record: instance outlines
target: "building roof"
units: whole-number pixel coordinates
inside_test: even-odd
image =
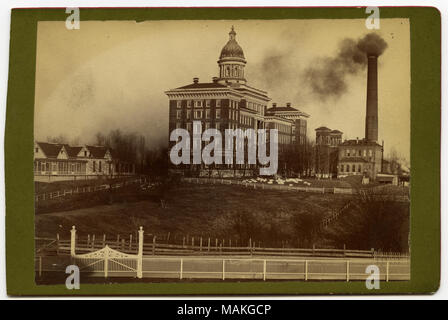
[[[198,83],[194,83],[180,87],[176,88],[177,89],[200,89],[217,88],[226,88],[227,86],[221,84],[216,82],[206,83],[202,83],[196,82]]]
[[[69,146],[68,144],[64,144],[64,148],[65,148],[68,154],[69,158],[76,158],[78,154],[82,148],[82,146]]]
[[[231,30],[229,33],[229,40],[223,48],[222,47],[221,53],[219,58],[221,59],[226,58],[238,58],[245,59],[243,50],[242,49],[235,39],[236,33],[233,26],[232,26]]]
[[[90,151],[91,156],[94,158],[104,158],[106,153],[108,150],[106,147],[102,146],[87,146],[86,144],[86,148]]]
[[[322,127],[316,128],[315,131],[330,131],[332,130],[327,127],[323,126]]]
[[[332,130],[331,133],[337,134],[341,134],[344,133],[338,130]]]
[[[284,107],[272,107],[267,109],[267,112],[286,112],[284,111],[291,112],[300,112],[299,110],[294,108],[290,106],[286,106]]]
[[[40,142],[36,142],[40,147],[45,155],[49,158],[57,158],[63,145],[63,144],[54,143]]]
[[[341,142],[340,146],[358,146],[356,145],[363,146],[375,146],[382,147],[378,143],[374,141],[370,141],[365,139],[354,139],[350,140],[345,140],[342,144]]]

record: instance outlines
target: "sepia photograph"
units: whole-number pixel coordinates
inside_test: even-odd
[[[409,18],[381,18],[381,28],[367,28],[365,19],[285,19],[101,21],[38,21],[37,26],[34,108],[34,170],[35,282],[39,285],[65,284],[68,267],[80,273],[81,283],[295,281],[299,283],[315,281],[364,282],[373,275],[384,282],[411,281],[410,189],[411,185],[411,31]]]

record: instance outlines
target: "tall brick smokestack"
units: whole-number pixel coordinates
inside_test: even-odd
[[[378,138],[378,62],[378,58],[384,51],[387,47],[385,40],[375,33],[369,33],[358,41],[357,48],[367,56],[367,91],[366,112],[365,135],[365,140],[377,142]]]
[[[378,57],[377,55],[369,54],[367,64],[368,64],[367,75],[367,94],[366,109],[365,132],[365,139],[369,141],[378,141],[378,82],[377,65]]]

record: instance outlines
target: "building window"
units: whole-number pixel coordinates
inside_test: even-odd
[[[217,99],[219,100],[216,100],[216,107],[221,107],[221,100]]]
[[[221,111],[222,110],[218,109],[216,111],[216,119],[220,119],[221,117]]]
[[[349,157],[350,157],[350,151],[348,148],[346,151],[346,156]]]
[[[195,108],[199,108],[202,107],[202,101],[201,100],[197,100],[196,102],[195,100]]]
[[[203,116],[202,111],[202,110],[196,110],[195,113],[195,119],[202,119]]]
[[[360,156],[361,158],[362,150],[358,150],[358,156]]]
[[[210,108],[210,104],[211,106],[210,101],[211,100],[206,100],[206,107],[209,108]]]
[[[367,155],[367,150],[364,149],[363,152],[363,156],[366,157]]]
[[[191,108],[192,102],[191,100],[187,100],[187,108]]]
[[[346,165],[346,171],[349,172],[350,172],[350,165]]]
[[[352,168],[352,172],[356,172],[356,167],[353,163]]]
[[[342,165],[340,166],[341,172],[344,172],[344,165]]]
[[[93,161],[93,172],[96,172],[96,163],[97,162]]]
[[[190,121],[191,117],[191,110],[187,110],[187,119],[189,119]]]
[[[187,129],[190,133],[192,130],[192,123],[190,122],[191,123],[187,123]]]
[[[183,111],[179,110],[177,112],[177,119],[181,119],[182,117],[182,112]]]
[[[177,100],[177,108],[181,108],[182,107],[181,103],[182,101],[181,100]]]
[[[373,154],[372,150],[370,148],[369,152],[369,156],[372,156]]]
[[[358,165],[358,172],[361,172],[361,165]]]
[[[216,122],[215,124],[215,128],[218,130],[220,130],[220,122]]]
[[[210,110],[207,109],[206,112],[206,119],[210,119]]]

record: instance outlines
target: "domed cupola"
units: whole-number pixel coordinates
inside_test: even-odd
[[[244,67],[246,63],[243,50],[242,49],[235,39],[236,34],[233,25],[229,34],[229,40],[222,50],[218,61],[220,72],[219,83],[245,83],[246,81],[244,77]]]

